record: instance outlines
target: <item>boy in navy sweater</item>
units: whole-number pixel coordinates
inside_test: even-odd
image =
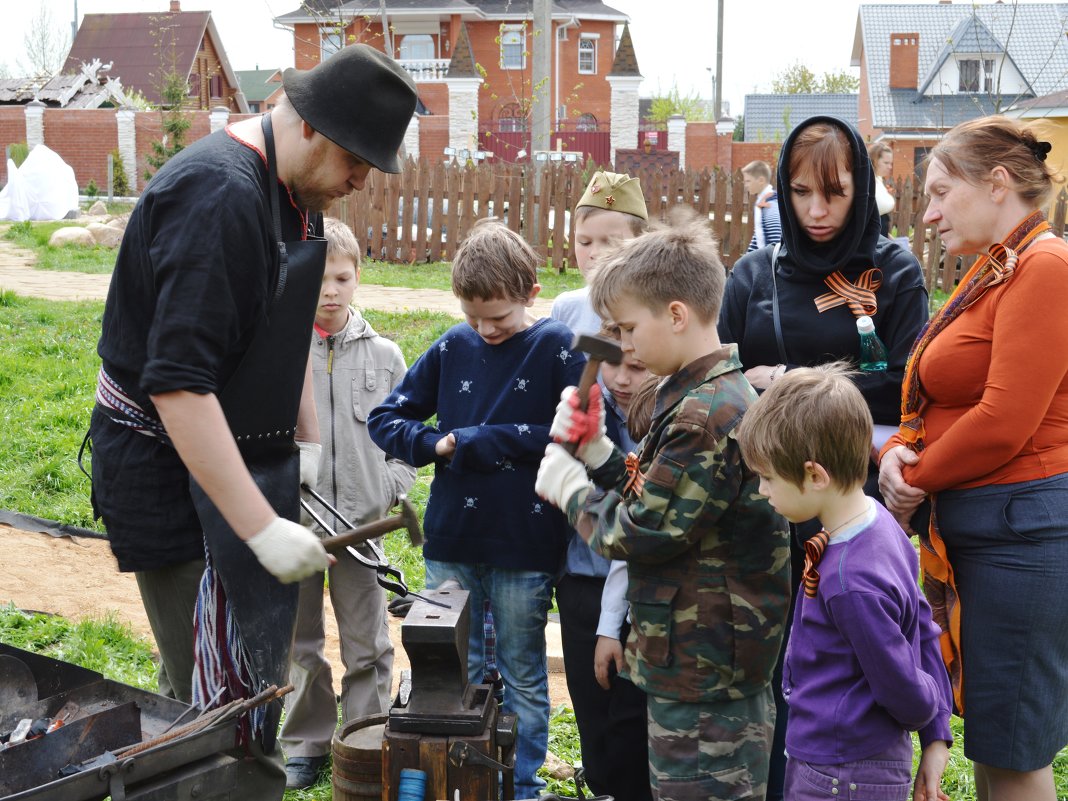
[[[470,628],[468,677],[475,682],[483,676],[483,602],[489,599],[497,632],[496,657],[505,685],[505,710],[518,714],[515,798],[533,798],[545,783],[536,776],[547,749],[549,711],[545,630],[555,574],[561,566],[568,534],[566,517],[534,493],[535,478],[561,391],[577,382],[586,358],[570,349],[571,332],[564,324],[547,319],[537,320],[528,311],[540,289],[536,272],[539,258],[520,236],[494,220],[477,223],[456,253],[452,269],[452,288],[468,321],[448,330],[414,363],[399,386],[367,419],[371,437],[386,453],[415,466],[436,464],[424,521],[427,587],[434,587],[454,576],[470,594],[470,608],[476,616]],[[423,422],[437,414],[436,426]]]
[[[805,543],[806,563],[784,665],[783,694],[790,708],[786,732],[787,763],[784,796],[792,801],[816,801],[850,790],[867,799],[875,786],[884,798],[906,798],[911,788],[915,801],[945,799],[939,787],[952,739],[949,724],[951,694],[947,673],[941,659],[938,628],[917,585],[918,559],[911,542],[887,510],[863,491],[871,445],[872,421],[868,406],[842,363],[792,370],[776,379],[744,416],[738,434],[744,460],[761,476],[759,490],[778,512],[793,522],[818,518],[824,529]],[[918,730],[923,752],[912,789],[912,742],[909,731]]]

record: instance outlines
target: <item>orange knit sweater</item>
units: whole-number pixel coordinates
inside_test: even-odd
[[[903,469],[904,480],[929,492],[1030,480],[1068,472],[1068,244],[1058,239],[1043,239],[1032,244],[1021,257],[1013,279],[989,290],[930,343],[920,361],[919,374],[926,403],[922,411],[926,430],[925,445],[917,465]],[[896,436],[888,444],[902,444]]]

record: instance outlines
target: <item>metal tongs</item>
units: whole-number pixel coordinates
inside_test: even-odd
[[[324,549],[331,553],[344,550],[358,562],[375,571],[377,583],[383,588],[403,597],[411,597],[444,608],[452,608],[447,604],[409,590],[402,571],[388,562],[379,546],[374,542],[374,538],[398,529],[407,528],[413,544],[421,543],[422,537],[415,511],[405,496],[399,497],[402,513],[360,526],[355,526],[321,495],[303,483],[300,488],[319,504],[348,530],[338,533],[316,512],[302,495],[300,501],[302,509],[334,540],[323,541]]]

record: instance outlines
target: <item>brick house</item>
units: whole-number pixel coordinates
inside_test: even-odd
[[[1065,35],[1068,3],[958,3],[942,2],[928,5],[863,5],[859,7],[851,64],[860,67],[858,128],[868,139],[887,141],[893,149],[895,178],[918,174],[924,156],[947,129],[961,122],[1008,109],[1012,105],[1061,90],[1068,67],[1068,42]]]
[[[418,85],[422,113],[438,117],[450,115],[450,96],[446,79],[463,27],[475,66],[474,78],[482,78],[476,102],[480,132],[519,133],[530,130],[534,44],[541,31],[534,28],[531,0],[386,0],[387,35],[377,5],[314,1],[274,20],[294,31],[294,67],[307,70],[349,43],[364,42],[390,53],[413,75]],[[627,16],[598,0],[554,0],[552,7],[553,44],[548,95],[552,104],[553,131],[606,131],[611,117],[611,87],[607,80],[616,54],[617,26],[627,22]]]
[[[282,92],[282,69],[259,69],[252,70],[239,70],[235,71],[239,87],[245,97],[249,112],[255,114],[266,112],[274,108]]]
[[[180,0],[170,0],[169,10],[139,13],[85,14],[61,72],[67,74],[79,73],[82,65],[98,60],[112,64],[110,75],[121,79],[125,91],[138,90],[151,103],[158,104],[165,75],[171,70],[188,79],[189,92],[184,107],[194,110],[205,110],[222,106],[234,112],[247,113],[248,108],[209,11],[181,11]]]

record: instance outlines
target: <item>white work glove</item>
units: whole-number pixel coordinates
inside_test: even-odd
[[[576,456],[592,468],[600,467],[607,461],[613,450],[613,444],[606,434],[604,403],[599,384],[593,384],[589,390],[588,408],[584,411],[579,408],[579,398],[576,387],[568,386],[562,392],[550,430],[550,436],[557,442],[577,445]]]
[[[317,572],[325,571],[331,564],[331,558],[324,549],[318,537],[305,527],[277,516],[273,521],[246,542],[263,567],[283,583],[289,583],[301,580]]]
[[[317,485],[322,448],[319,443],[301,441],[297,441],[296,444],[299,450],[300,466],[300,483],[314,489]]]
[[[576,493],[589,490],[591,484],[587,476],[585,468],[581,462],[573,457],[559,444],[552,443],[547,446],[545,454],[540,464],[535,485],[535,491],[542,498],[559,508],[566,511],[569,502]]]

